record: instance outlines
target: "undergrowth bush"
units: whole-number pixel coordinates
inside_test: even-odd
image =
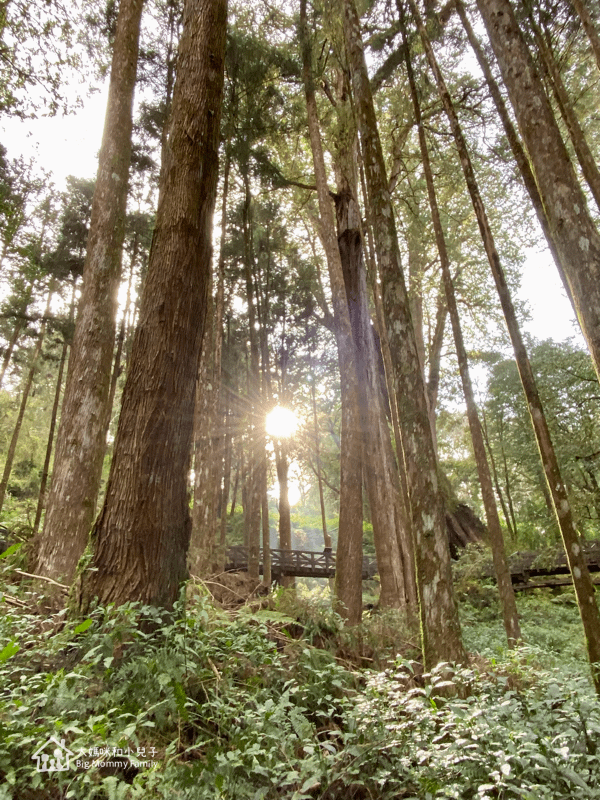
[[[600,732],[600,707],[590,688],[589,682],[577,677],[567,686],[558,672],[532,672],[523,666],[520,670],[520,685],[516,688],[513,675],[481,669],[461,669],[448,675],[447,665],[439,665],[422,687],[410,680],[411,666],[399,662],[396,669],[373,675],[357,706],[358,728],[365,741],[357,750],[351,767],[356,779],[383,788],[382,797],[480,799],[564,800],[600,797],[600,756],[597,752]],[[444,699],[450,685],[457,694],[451,699]]]
[[[12,584],[0,610],[0,800],[161,800],[318,800],[377,800],[453,798],[464,800],[600,797],[600,763],[596,750],[600,729],[600,711],[582,662],[572,674],[549,669],[544,645],[485,657],[455,672],[443,666],[427,677],[409,657],[413,644],[398,615],[375,615],[354,631],[343,631],[339,618],[324,606],[278,599],[269,607],[228,613],[214,608],[196,588],[170,613],[134,604],[94,609],[86,620],[71,621],[64,611],[43,616],[16,595]],[[569,629],[573,609],[567,600],[538,607],[528,600],[532,625],[552,629],[557,639]],[[32,756],[52,738],[73,753],[68,770],[40,773]],[[476,629],[478,608],[462,609]],[[393,646],[404,648],[399,659],[391,656]],[[364,668],[377,663],[387,664],[387,670]]]

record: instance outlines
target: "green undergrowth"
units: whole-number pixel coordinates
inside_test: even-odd
[[[600,707],[591,690],[582,659],[572,673],[561,670],[540,643],[511,654],[497,648],[477,606],[464,604],[465,636],[474,642],[480,629],[479,653],[468,666],[455,670],[444,664],[425,676],[414,656],[414,643],[391,616],[375,615],[354,631],[343,631],[340,620],[322,605],[295,601],[286,594],[265,608],[244,608],[234,613],[215,609],[195,586],[171,613],[133,604],[117,608],[96,608],[86,620],[68,620],[66,612],[40,614],[19,587],[7,586],[0,609],[0,799],[20,800],[169,798],[255,800],[372,800],[452,798],[490,800],[494,798],[600,798]],[[570,630],[569,603],[548,603],[531,624],[566,636]],[[34,755],[53,737],[46,751],[50,757],[62,742],[71,754],[68,769],[39,773]]]

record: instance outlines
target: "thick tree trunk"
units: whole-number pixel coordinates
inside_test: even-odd
[[[214,544],[218,494],[218,488],[213,481],[213,463],[219,456],[216,445],[218,436],[216,428],[217,424],[217,406],[220,378],[213,372],[213,357],[217,333],[215,320],[214,307],[211,301],[207,310],[195,396],[193,447],[193,497],[191,515],[191,534],[188,561],[191,572],[197,576],[204,576],[209,572]],[[212,293],[209,288],[209,296],[212,301]]]
[[[600,210],[600,171],[592,153],[566,88],[546,35],[541,31],[531,13],[529,17],[530,23],[541,60],[542,68],[545,72],[557,105],[566,127],[583,174],[593,196],[597,206]]]
[[[539,223],[572,305],[573,300],[562,262],[551,232],[543,202],[527,155],[511,119],[498,85],[494,79],[491,69],[481,45],[474,32],[466,13],[465,8],[461,0],[455,0],[457,10],[471,46],[475,54],[504,129],[510,147],[535,211]]]
[[[588,210],[586,200],[578,182],[540,78],[537,72],[508,0],[476,0],[483,19],[517,118],[519,127],[530,157],[553,237],[557,247],[582,330],[587,342],[598,375],[600,376],[600,235]]]
[[[399,548],[400,532],[396,529],[400,523],[396,513],[398,508],[400,487],[398,472],[391,446],[386,448],[385,437],[389,438],[389,431],[383,410],[380,386],[379,366],[369,311],[358,205],[346,174],[353,169],[348,159],[341,159],[347,163],[342,166],[336,201],[338,224],[338,241],[356,353],[360,422],[363,439],[364,470],[381,586],[380,606],[405,609],[411,596],[410,590],[405,584],[405,566],[412,566],[414,558],[412,550],[403,553]]]
[[[462,332],[444,233],[440,216],[428,148],[411,60],[404,20],[402,13],[402,32],[405,49],[405,60],[419,137],[423,170],[425,175],[429,201],[444,283],[447,305],[453,332],[471,436],[485,511],[505,629],[509,647],[515,647],[522,638],[511,576],[507,562],[503,536],[496,504],[491,476],[486,456],[484,441],[470,376],[467,354]]]
[[[375,320],[379,340],[383,370],[383,379],[382,391],[387,403],[382,420],[383,425],[387,424],[387,411],[391,419],[393,433],[396,444],[396,454],[391,439],[386,436],[386,447],[389,451],[389,459],[397,464],[400,486],[396,514],[399,521],[396,529],[399,535],[399,546],[402,553],[412,553],[412,557],[404,559],[405,571],[405,584],[409,591],[411,605],[416,608],[418,604],[416,584],[414,549],[409,509],[410,505],[406,471],[397,404],[393,399],[394,395],[393,370],[392,360],[387,330],[384,319],[383,305],[380,292],[380,287],[376,279],[377,269],[373,243],[373,236],[371,232],[370,237],[369,256],[370,270],[372,277],[371,286],[376,313]],[[367,198],[366,183],[364,179],[364,169],[361,164],[361,180],[363,197]],[[367,230],[372,231],[370,206],[367,202],[366,214],[368,222]]]
[[[101,476],[109,418],[108,402],[115,331],[116,304],[123,240],[131,147],[132,107],[136,75],[139,34],[143,0],[123,0],[120,4],[113,53],[108,104],[94,197],[81,297],[69,364],[57,440],[55,459],[43,530],[39,540],[36,573],[69,582],[73,578],[76,565],[87,543],[94,517]]]
[[[301,0],[300,23],[304,86],[306,97],[309,133],[312,152],[321,221],[321,236],[326,254],[330,279],[340,371],[340,381],[342,405],[342,419],[340,469],[340,505],[336,568],[336,604],[338,610],[351,625],[360,622],[362,611],[362,474],[360,422],[358,409],[357,378],[354,349],[341,260],[338,246],[334,213],[327,183],[325,163],[320,134],[311,64],[311,52],[306,19],[306,0]]]
[[[161,193],[147,274],[142,293],[139,324],[134,338],[105,503],[92,535],[93,555],[91,570],[83,575],[83,604],[97,595],[101,603],[137,601],[170,607],[186,574],[186,557],[190,532],[188,496],[195,385],[207,309],[212,246],[213,216],[218,174],[218,152],[223,89],[227,10],[226,0],[186,0],[167,153],[161,176]]]
[[[466,143],[450,96],[438,66],[422,20],[414,0],[409,0],[413,16],[417,22],[423,46],[437,85],[456,142],[461,164],[501,303],[532,421],[546,477],[552,498],[578,600],[596,692],[600,693],[600,617],[594,594],[594,589],[574,524],[567,494],[561,475],[534,377],[521,335],[516,316],[477,183]]]
[[[453,588],[443,502],[438,483],[437,465],[432,437],[423,378],[409,308],[384,160],[365,60],[358,15],[353,0],[344,0],[344,35],[349,58],[363,151],[367,188],[381,276],[383,307],[392,360],[393,376],[393,395],[391,399],[398,407],[406,469],[420,608],[424,660],[427,669],[440,661],[460,661],[465,658]]]

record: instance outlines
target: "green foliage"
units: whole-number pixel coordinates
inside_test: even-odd
[[[83,8],[96,5],[94,0],[81,3],[76,0],[66,6],[57,6],[51,3],[32,3],[27,0],[13,0],[2,4],[0,11],[0,41],[2,45],[2,58],[0,62],[0,114],[24,119],[39,116],[53,116],[60,112],[66,113],[76,106],[78,97],[64,85],[73,78],[73,70],[81,70],[83,65],[81,48],[77,46],[82,33],[81,22]]]
[[[491,799],[501,797],[531,800],[597,796],[600,785],[600,760],[596,752],[596,741],[600,728],[600,709],[583,678],[575,678],[567,685],[559,673],[527,673],[528,683],[515,690],[513,681],[501,672],[476,669],[449,670],[447,665],[439,665],[426,681],[413,679],[412,665],[400,662],[396,667],[371,677],[359,705],[358,746],[353,760],[348,759],[352,775],[373,787],[385,787],[383,797]],[[381,743],[379,749],[372,746],[378,736]],[[369,745],[360,741],[360,735],[368,739]],[[350,769],[342,775],[347,781]]]
[[[512,549],[544,549],[561,541],[517,368],[513,358],[494,353],[479,354],[489,371],[487,391],[482,404],[482,419],[500,513],[504,518]],[[548,341],[535,342],[529,347],[532,366],[564,480],[567,486],[575,520],[582,534],[590,538],[597,538],[600,515],[600,418],[598,414],[598,382],[588,353],[569,342]],[[467,423],[463,411],[445,409],[439,413],[437,429],[440,460],[443,472],[451,484],[451,491],[459,500],[479,509],[479,515],[483,516],[480,499],[474,489],[478,482]]]
[[[304,800],[473,798],[597,798],[600,787],[600,760],[594,747],[600,731],[600,706],[590,690],[583,651],[569,653],[568,672],[552,668],[552,647],[556,664],[577,612],[568,593],[552,599],[537,597],[520,601],[526,634],[534,644],[508,656],[498,648],[491,662],[479,656],[471,668],[454,671],[444,664],[428,676],[420,675],[419,663],[391,655],[402,648],[401,635],[387,649],[386,670],[352,668],[370,636],[371,647],[384,631],[401,630],[400,620],[376,615],[350,634],[341,630],[341,620],[321,603],[315,605],[282,592],[273,608],[227,615],[196,597],[179,603],[173,614],[137,605],[94,609],[86,619],[69,621],[65,612],[43,616],[6,603],[24,603],[13,585],[0,605],[0,686],[0,771],[3,781],[2,798],[108,798],[271,799]],[[71,770],[49,774],[37,772],[31,756],[52,736],[74,752]],[[463,621],[472,642],[490,654],[495,640],[479,608],[463,606]],[[93,752],[108,747],[112,753],[104,757]],[[77,758],[89,766],[72,766]]]

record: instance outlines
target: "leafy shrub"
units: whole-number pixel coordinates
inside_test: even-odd
[[[340,631],[339,619],[326,609],[287,599],[279,607],[229,614],[211,607],[197,592],[172,613],[132,604],[116,608],[96,608],[85,621],[70,621],[65,611],[45,616],[29,610],[30,600],[7,593],[0,609],[0,681],[0,800],[177,800],[372,800],[452,798],[463,800],[600,797],[600,767],[595,747],[600,733],[600,707],[590,688],[584,661],[570,674],[543,667],[547,652],[535,647],[495,656],[495,665],[480,657],[477,666],[455,672],[444,666],[423,677],[416,662],[391,658],[394,625],[399,643],[407,635],[396,615],[375,615],[357,632]],[[89,765],[51,774],[37,772],[31,755],[52,736],[86,759]],[[525,602],[533,626],[555,629],[557,639],[569,629],[574,610],[568,601],[548,602],[544,605]],[[389,634],[376,658],[393,666],[384,671],[356,668],[367,644],[374,649],[378,635]],[[104,745],[125,751],[120,759],[93,753]],[[306,638],[325,643],[328,649],[312,646]],[[481,609],[469,609],[474,621]]]
[[[530,684],[514,691],[506,675],[475,669],[462,669],[448,677],[448,665],[439,665],[424,686],[413,681],[411,665],[399,662],[396,669],[373,675],[357,705],[357,742],[352,749],[352,760],[342,753],[339,784],[362,782],[371,794],[366,796],[414,798],[445,798],[491,800],[495,798],[520,798],[524,800],[590,798],[600,797],[600,757],[596,749],[600,732],[600,707],[587,682],[577,677],[569,687],[553,672],[529,674]],[[457,692],[453,699],[444,699],[450,686]]]

